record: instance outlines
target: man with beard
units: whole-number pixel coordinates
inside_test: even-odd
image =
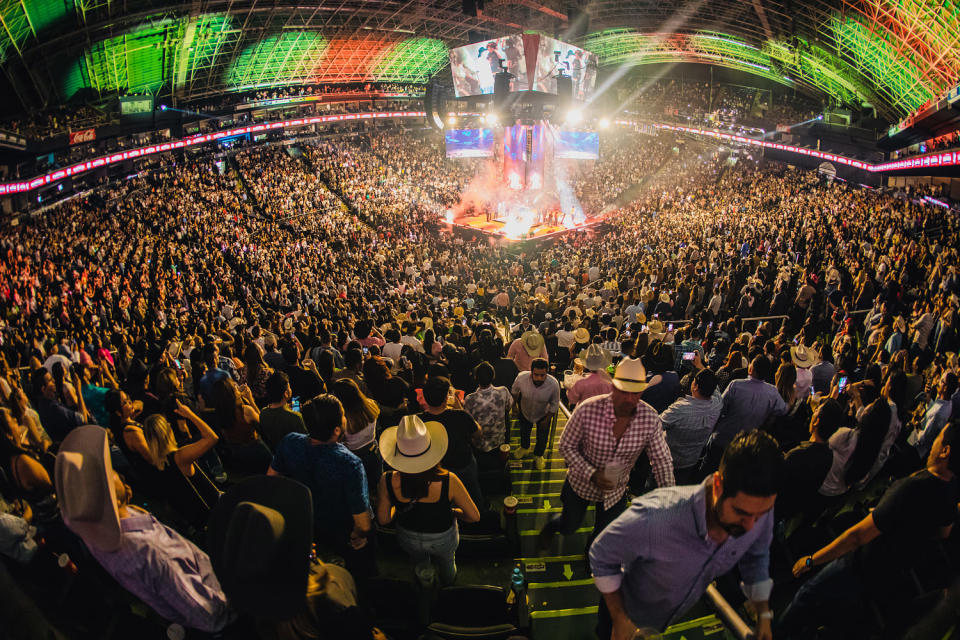
[[[634,500],[631,508],[606,527],[591,546],[589,558],[596,585],[602,595],[597,630],[600,639],[625,640],[633,638],[637,626],[661,630],[677,620],[702,597],[709,583],[738,564],[745,595],[752,601],[760,617],[754,636],[759,640],[771,640],[772,613],[767,602],[774,582],[769,578],[769,547],[773,534],[773,508],[784,462],[776,440],[762,431],[752,431],[738,435],[725,450],[718,470],[699,485],[658,489]]]

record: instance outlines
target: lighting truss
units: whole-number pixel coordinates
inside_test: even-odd
[[[556,17],[570,3],[559,0],[488,0],[486,15],[466,16],[458,0],[213,0],[0,0],[0,64],[21,100],[28,109],[66,100],[82,91],[83,96],[146,91],[190,99],[247,86],[271,86],[304,82],[340,82],[374,80],[422,83],[446,67],[446,48],[466,43],[474,31],[493,37],[517,31],[513,24],[553,34]],[[720,65],[809,88],[849,104],[870,100],[883,116],[896,121],[956,86],[960,78],[960,0],[592,0],[587,8],[594,31],[580,42],[597,48],[604,65],[680,60]]]

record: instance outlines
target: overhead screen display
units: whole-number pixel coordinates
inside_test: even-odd
[[[596,79],[598,59],[595,54],[575,46],[561,42],[556,39],[540,36],[537,54],[536,69],[532,89],[545,93],[557,94],[557,76],[560,72],[571,77],[573,88],[573,98],[582,101],[588,99],[593,93]]]
[[[466,158],[493,157],[494,138],[492,129],[452,129],[445,131],[446,157],[451,158]]]
[[[586,160],[591,159],[599,159],[599,134],[595,132],[573,131],[558,131],[555,150],[555,158]]]
[[[494,76],[501,71],[501,62],[508,72],[515,76],[511,83],[511,91],[525,91],[529,89],[523,34],[514,35],[486,41],[451,49],[449,53],[456,97],[490,94],[494,93]]]

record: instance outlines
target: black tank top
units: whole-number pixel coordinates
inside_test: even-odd
[[[403,502],[399,501],[394,491],[392,482],[395,472],[390,472],[386,482],[389,499],[397,509],[397,525],[405,530],[421,533],[441,533],[448,530],[454,523],[454,518],[449,497],[449,472],[440,477],[441,486],[440,497],[436,502],[425,502],[413,501]]]

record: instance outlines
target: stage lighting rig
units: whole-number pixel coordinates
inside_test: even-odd
[[[567,112],[565,119],[566,124],[571,125],[576,125],[582,122],[583,118],[583,114],[581,110],[577,109],[572,109]]]

